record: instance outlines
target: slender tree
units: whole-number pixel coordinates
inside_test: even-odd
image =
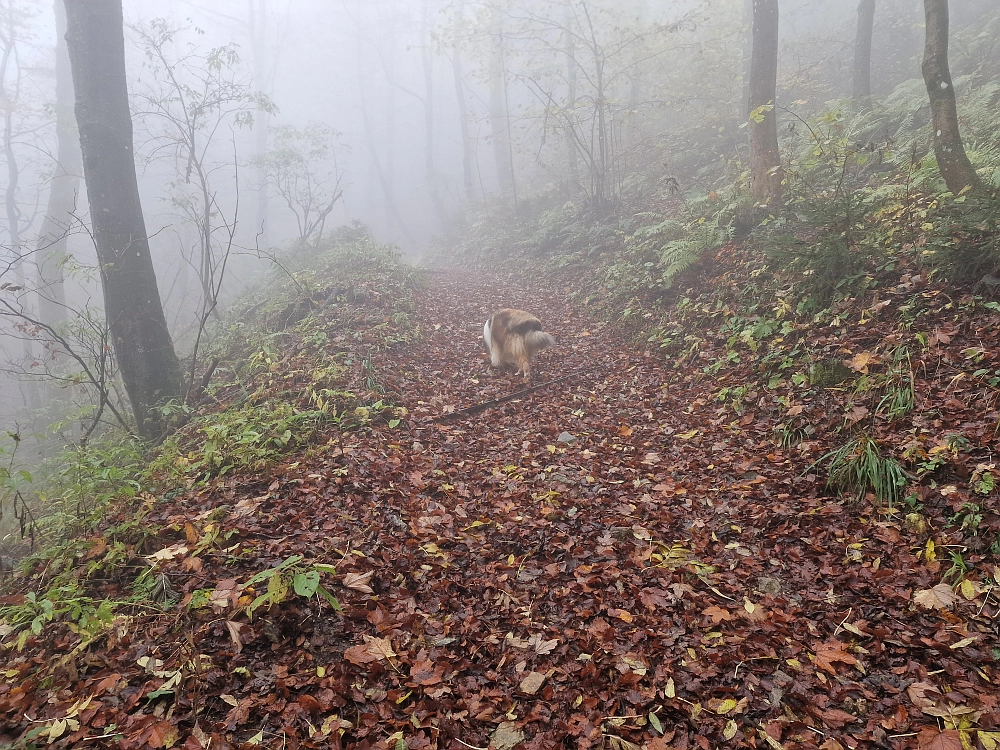
[[[37,271],[40,319],[47,324],[56,325],[64,321],[66,317],[63,265],[67,251],[67,240],[77,202],[77,195],[82,168],[79,137],[73,110],[73,90],[69,59],[65,41],[66,27],[64,0],[54,0],[57,33],[55,73],[56,77],[55,118],[57,149],[55,169],[50,183],[46,212],[38,239]]]
[[[515,188],[510,139],[509,120],[506,97],[506,69],[504,51],[503,11],[498,7],[493,7],[490,33],[491,41],[489,72],[490,104],[490,119],[492,144],[499,188],[502,196],[509,197],[514,196]]]
[[[451,59],[462,146],[463,190],[466,201],[471,201],[474,195],[473,174],[473,168],[474,148],[469,125],[469,115],[462,61],[462,46],[466,23],[465,14],[465,0],[460,0],[457,7],[455,28],[451,46]]]
[[[577,88],[578,64],[576,57],[577,34],[574,33],[574,14],[571,0],[565,0],[563,11],[563,54],[565,67],[566,89],[566,100],[564,108],[569,114],[575,111],[577,104]],[[564,131],[564,139],[566,154],[566,178],[570,190],[576,189],[579,182],[579,175],[578,144],[572,128],[566,127]]]
[[[871,109],[871,68],[872,46],[876,0],[860,0],[858,7],[858,17],[854,57],[854,69],[853,76],[852,97],[855,107],[859,109]]]
[[[956,194],[967,188],[976,188],[980,186],[979,178],[967,155],[960,135],[955,94],[948,63],[949,21],[948,0],[924,0],[926,32],[922,72],[930,102],[934,148],[940,172],[949,190]]]
[[[779,203],[782,195],[782,175],[777,135],[777,124],[775,108],[778,49],[778,35],[779,13],[778,0],[753,0],[752,53],[750,76],[749,107],[749,130],[751,189],[754,200],[760,205],[769,206]]]
[[[163,432],[163,420],[156,406],[180,397],[181,379],[179,363],[171,341],[159,295],[140,202],[133,155],[133,135],[126,82],[122,2],[118,0],[64,0],[68,19],[66,36],[76,100],[75,112],[80,134],[84,172],[103,289],[105,311],[118,364],[131,403],[140,437],[156,438]]]
[[[742,51],[742,107],[739,115],[741,119],[746,117],[750,109],[749,105],[750,99],[750,82],[753,41],[753,26],[754,0],[743,0],[741,41]]]

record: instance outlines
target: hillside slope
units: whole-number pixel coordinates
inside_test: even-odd
[[[559,279],[434,270],[416,300],[413,343],[372,354],[367,385],[395,407],[391,419],[367,419],[282,462],[147,497],[142,524],[158,531],[136,549],[177,594],[176,607],[136,609],[87,637],[56,621],[18,648],[6,637],[0,703],[4,743],[118,747],[551,748],[824,747],[960,747],[963,739],[992,748],[1000,739],[997,570],[995,489],[977,495],[972,475],[990,461],[998,416],[995,391],[976,370],[997,368],[996,310],[962,308],[918,276],[900,294],[854,305],[837,325],[789,323],[791,316],[761,310],[748,317],[723,301],[739,274],[720,273],[674,312],[651,347],[636,346],[574,306]],[[868,418],[876,446],[897,428],[878,416],[883,391],[857,391],[857,379],[906,361],[916,401],[908,436],[930,468],[887,502],[861,484],[853,502],[828,489],[822,457]],[[538,357],[534,385],[560,381],[474,414],[460,411],[522,388],[514,374],[488,371],[478,338],[484,318],[501,306],[525,307],[538,315],[559,344]],[[898,360],[889,356],[901,304],[915,295],[927,300],[925,346]],[[955,509],[978,502],[975,528],[953,522]],[[97,535],[79,555],[81,562],[102,555],[109,541]],[[128,581],[107,580],[108,597]],[[338,600],[338,613],[318,585]]]

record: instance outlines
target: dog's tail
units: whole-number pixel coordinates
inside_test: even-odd
[[[554,346],[556,342],[552,335],[544,331],[537,330],[526,333],[524,337],[525,347],[530,354]]]

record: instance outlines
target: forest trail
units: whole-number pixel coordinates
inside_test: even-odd
[[[178,608],[161,613],[142,609],[84,648],[69,631],[7,662],[8,675],[27,674],[16,691],[0,692],[1,714],[57,723],[69,748],[115,724],[119,747],[329,747],[360,750],[613,748],[808,747],[916,747],[917,738],[937,738],[940,711],[991,700],[967,674],[993,670],[992,654],[975,634],[990,625],[976,601],[950,601],[946,619],[913,604],[914,592],[933,588],[942,573],[909,545],[894,516],[866,517],[830,494],[797,450],[777,450],[771,421],[755,417],[752,392],[739,419],[712,398],[719,385],[692,364],[676,372],[661,355],[641,351],[574,308],[564,287],[464,272],[434,271],[417,297],[415,342],[374,356],[369,374],[407,414],[394,428],[383,422],[342,434],[266,476],[231,476],[152,503],[144,522],[160,532],[144,548],[181,598]],[[490,371],[480,339],[483,320],[504,305],[535,312],[558,344],[533,360],[534,386],[576,371],[579,375],[477,414],[440,417],[523,388],[515,373]],[[321,580],[341,601],[343,615],[318,598],[283,592],[273,606],[246,607],[271,587],[255,576],[284,562],[306,573],[314,562],[336,567]],[[932,671],[952,675],[947,699],[933,690]]]

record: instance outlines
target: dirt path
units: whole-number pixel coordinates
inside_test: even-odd
[[[648,749],[785,744],[790,747],[914,746],[920,729],[936,736],[935,720],[915,708],[905,688],[926,685],[933,669],[963,674],[990,668],[990,652],[970,646],[953,652],[947,622],[914,609],[911,594],[938,581],[940,568],[924,569],[895,522],[861,517],[830,496],[804,460],[775,448],[771,423],[758,424],[752,411],[738,421],[711,398],[716,384],[696,371],[675,374],[662,359],[627,346],[567,303],[568,290],[453,273],[435,273],[415,312],[422,340],[375,363],[387,386],[411,412],[407,430],[384,430],[347,442],[335,485],[322,467],[300,473],[294,491],[278,490],[272,519],[299,517],[310,531],[280,549],[326,557],[346,551],[337,572],[365,575],[375,593],[345,590],[346,620],[320,620],[308,634],[310,653],[288,652],[289,670],[317,663],[329,664],[323,688],[340,694],[352,684],[348,706],[361,721],[344,739],[344,748],[392,747],[374,740],[398,729],[410,747],[467,748],[644,747]],[[489,372],[479,336],[488,313],[505,305],[535,312],[559,343],[536,360],[537,383],[580,369],[589,374],[470,417],[435,422],[439,415],[504,395],[522,386],[514,374]],[[982,683],[954,681],[952,699],[982,700]],[[769,398],[751,390],[747,402]]]

